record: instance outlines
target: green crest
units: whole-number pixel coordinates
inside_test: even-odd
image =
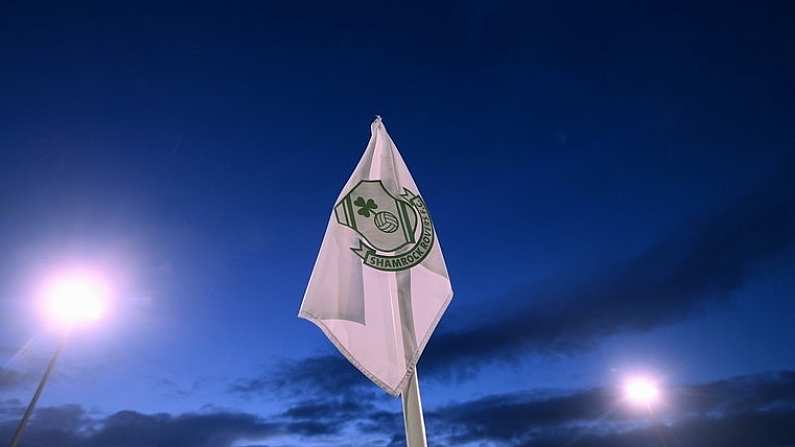
[[[434,233],[432,223],[426,207],[421,197],[406,189],[400,197],[393,196],[384,186],[380,180],[363,180],[351,189],[335,207],[334,212],[338,223],[356,232],[362,239],[359,243],[359,247],[351,247],[352,251],[364,260],[365,265],[384,271],[395,271],[408,269],[420,263],[431,250],[434,240]]]

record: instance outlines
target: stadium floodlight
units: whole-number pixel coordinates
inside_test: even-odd
[[[68,332],[76,326],[94,322],[102,318],[105,313],[110,292],[109,284],[102,275],[90,271],[83,270],[65,272],[51,276],[43,285],[41,295],[41,308],[46,319],[62,333],[58,346],[52,356],[33,396],[10,442],[9,447],[16,447],[40,396],[64,347]]]
[[[660,400],[660,390],[655,380],[646,376],[634,376],[626,379],[623,389],[626,401],[634,405],[641,406],[649,409]]]

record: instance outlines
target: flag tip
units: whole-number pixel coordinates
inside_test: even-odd
[[[382,120],[382,117],[379,115],[375,115],[375,117],[372,123],[371,124],[371,132],[374,133],[380,128],[382,129],[384,128]]]

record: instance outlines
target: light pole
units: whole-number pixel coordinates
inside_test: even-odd
[[[71,272],[53,278],[45,284],[43,295],[43,310],[49,320],[58,325],[62,332],[58,345],[49,362],[32,398],[19,423],[10,442],[8,447],[16,447],[23,433],[47,382],[64,348],[67,336],[73,326],[97,320],[102,317],[109,289],[100,276],[83,272]]]
[[[35,392],[20,421],[10,442],[9,447],[16,447],[39,398],[57,361],[63,349],[65,342],[65,336],[59,343],[57,348],[50,359],[44,374],[41,379]]]

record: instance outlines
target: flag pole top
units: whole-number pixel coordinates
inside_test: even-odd
[[[375,115],[375,117],[371,124],[371,132],[374,136],[378,131],[380,129],[385,130],[385,128],[383,124],[382,117],[379,115]]]

